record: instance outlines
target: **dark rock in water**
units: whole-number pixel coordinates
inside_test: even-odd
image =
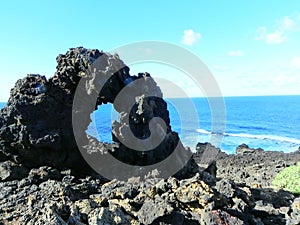
[[[226,156],[226,154],[222,152],[219,148],[217,148],[209,143],[198,143],[196,147],[196,152],[193,157],[196,161],[198,164],[198,165],[204,169],[209,167],[215,160]]]
[[[260,148],[256,149],[251,148],[247,145],[246,144],[242,144],[240,145],[236,148],[236,152],[237,156],[239,154],[243,155],[244,154],[251,154],[259,151],[261,152],[264,150]]]
[[[184,167],[187,161],[189,165],[178,173],[178,177],[190,177],[197,167],[193,159],[187,160],[191,157],[191,153],[186,151],[182,145],[177,134],[171,130],[169,114],[166,103],[162,98],[162,92],[150,75],[146,73],[133,76],[129,75],[129,69],[117,56],[97,50],[91,50],[80,47],[70,49],[66,54],[62,54],[57,57],[57,70],[52,78],[48,80],[44,76],[32,74],[18,81],[12,90],[7,106],[1,110],[0,119],[0,158],[7,158],[30,168],[42,166],[51,166],[59,169],[72,168],[81,173],[88,172],[90,168],[81,155],[86,153],[86,157],[92,157],[85,152],[91,152],[89,147],[80,153],[77,144],[88,145],[92,138],[87,136],[85,132],[91,120],[89,115],[102,104],[110,103],[114,104],[114,108],[120,113],[120,122],[113,122],[113,140],[118,144],[106,147],[114,151],[106,151],[106,154],[112,154],[117,160],[133,166],[146,166],[161,162],[173,153],[177,146],[178,150],[174,159],[174,164],[178,164],[179,169]],[[147,139],[151,139],[143,147],[150,147],[149,151],[138,151],[134,147],[141,146],[139,141]],[[151,146],[155,141],[161,143],[157,146]],[[80,139],[79,144],[74,135]],[[99,142],[96,147],[101,146]],[[98,166],[101,171],[101,165]]]
[[[298,151],[290,153],[286,153],[275,151],[265,151],[261,148],[255,149],[251,148],[247,145],[243,144],[237,147],[237,154],[227,154],[223,152],[218,148],[215,147],[208,143],[199,143],[197,146],[197,151],[194,155],[195,161],[205,170],[213,158],[216,162],[217,172],[217,178],[231,179],[236,183],[244,184],[245,183],[253,187],[261,187],[268,188],[272,187],[271,182],[280,171],[289,166],[294,165],[300,160],[300,152]]]

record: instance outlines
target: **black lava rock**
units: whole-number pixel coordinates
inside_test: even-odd
[[[184,160],[191,156],[191,153],[186,151],[182,145],[177,134],[171,130],[169,114],[166,102],[163,100],[161,90],[147,72],[134,77],[129,74],[129,68],[117,56],[97,50],[91,50],[80,47],[70,49],[66,54],[62,54],[57,57],[57,70],[52,78],[48,79],[44,76],[37,74],[29,74],[25,78],[18,80],[11,92],[11,95],[7,104],[0,112],[0,158],[9,159],[28,168],[44,166],[49,166],[61,169],[71,168],[81,173],[89,172],[90,168],[83,158],[79,148],[89,144],[92,139],[85,132],[91,120],[89,115],[103,104],[111,103],[120,114],[120,122],[113,123],[113,140],[117,143],[110,146],[106,145],[106,149],[114,149],[105,153],[111,154],[120,161],[135,166],[148,166],[162,161],[173,153],[175,147],[180,148],[174,162],[178,162],[178,167],[182,169],[188,161],[188,166],[178,173],[178,177],[186,177],[191,176],[197,166],[193,160]],[[151,136],[150,144],[157,139],[161,144],[154,146],[148,151],[138,151],[125,143],[134,143],[134,140],[145,140]],[[127,137],[131,131],[135,138]],[[80,121],[75,127],[74,121]],[[103,146],[99,142],[96,147]],[[121,92],[126,87],[127,92]],[[132,102],[129,108],[127,102]],[[79,143],[75,137],[80,137]],[[90,151],[90,146],[85,150]],[[155,122],[155,118],[161,119]],[[134,146],[140,146],[137,142]]]

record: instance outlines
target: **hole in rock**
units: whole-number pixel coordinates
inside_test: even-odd
[[[97,110],[96,110],[90,115],[91,121],[86,131],[87,134],[93,137],[102,142],[109,143],[113,143],[112,138],[112,123],[114,120],[118,120],[118,113],[114,108],[112,104],[101,104],[103,105],[99,105]]]
[[[86,133],[91,136],[102,142],[109,143],[113,143],[112,138],[112,123],[114,120],[119,121],[119,114],[114,108],[112,104],[108,103],[109,104],[105,104],[99,105],[97,110],[96,110],[90,115],[91,121],[88,127],[87,128]],[[176,132],[181,136],[181,122],[182,122],[180,117],[175,106],[172,103],[172,102],[167,99],[165,99],[167,102],[168,106],[167,106],[169,113],[172,129]]]

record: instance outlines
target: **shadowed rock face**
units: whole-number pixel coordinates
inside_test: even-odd
[[[113,124],[113,140],[117,143],[112,145],[104,145],[108,152],[121,161],[133,165],[141,166],[154,164],[161,161],[171,154],[177,145],[181,150],[178,159],[181,163],[181,157],[185,157],[185,151],[176,133],[171,130],[169,115],[166,102],[162,98],[162,92],[148,73],[133,76],[129,75],[129,68],[119,59],[118,55],[112,55],[96,50],[90,50],[81,47],[70,49],[66,54],[57,56],[57,70],[53,77],[48,80],[43,76],[36,74],[30,74],[18,81],[13,89],[6,107],[0,111],[0,159],[10,159],[27,167],[46,166],[52,166],[58,168],[73,168],[82,171],[89,168],[82,157],[74,137],[74,133],[82,139],[79,143],[90,143],[96,140],[86,135],[85,131],[91,121],[90,114],[102,104],[113,103],[115,108],[120,114],[120,121]],[[146,152],[136,151],[121,143],[128,141],[128,127],[135,137],[142,140],[150,137],[153,131],[157,138],[162,138],[161,144]],[[152,131],[148,123],[155,117],[159,117],[164,123],[165,136],[161,137],[161,123],[157,122],[153,124]],[[181,172],[181,176],[188,176],[196,166],[191,159],[185,172]],[[76,98],[78,103],[74,106],[74,99],[75,93],[80,93],[80,98]],[[73,131],[72,119],[80,121]],[[143,85],[132,85],[140,79]],[[124,94],[120,91],[126,86],[128,91]],[[124,104],[128,101],[132,101],[132,105]],[[102,143],[97,143],[96,145],[104,147]]]

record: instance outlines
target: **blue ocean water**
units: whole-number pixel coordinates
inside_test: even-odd
[[[252,96],[250,97],[225,97],[224,99],[226,114],[225,121],[218,121],[217,117],[214,122],[217,124],[225,122],[226,128],[223,130],[213,129],[212,107],[210,103],[210,99],[204,98],[180,99],[167,99],[169,112],[170,112],[171,124],[173,130],[178,132],[184,145],[190,147],[193,151],[198,142],[210,142],[228,153],[235,153],[235,150],[238,145],[245,143],[254,148],[261,148],[268,150],[290,152],[297,150],[300,145],[300,96]],[[90,125],[88,132],[103,141],[111,142],[111,128],[110,123],[114,120],[118,120],[118,115],[110,104],[99,107],[99,110],[92,114],[92,118],[95,123]]]
[[[253,96],[249,97],[224,97],[226,113],[225,121],[218,121],[218,118],[212,118],[212,108],[209,99],[203,98],[181,99],[167,99],[169,112],[170,112],[171,124],[173,130],[178,132],[184,145],[195,149],[197,142],[211,142],[219,147],[224,151],[230,153],[234,153],[237,146],[243,143],[245,143],[254,148],[261,148],[268,150],[291,152],[297,150],[300,145],[300,96]],[[91,116],[93,122],[89,126],[87,132],[102,141],[107,142],[111,142],[111,122],[118,119],[118,113],[114,111],[111,104],[102,105]],[[218,124],[225,122],[226,126],[225,130],[214,130],[212,127],[213,123]],[[0,108],[5,105],[1,102]]]
[[[226,97],[224,98],[226,109],[226,130],[222,133],[223,139],[220,148],[229,153],[234,153],[237,146],[243,143],[245,143],[254,148],[261,148],[269,150],[289,152],[297,150],[300,145],[300,96],[257,96],[253,97]],[[211,125],[208,114],[208,113],[201,112],[203,108],[204,111],[208,110],[207,101],[204,99],[193,99],[193,100],[199,108],[199,114],[202,115],[200,122],[200,127],[197,131],[200,138],[201,142],[209,141],[211,137]]]

